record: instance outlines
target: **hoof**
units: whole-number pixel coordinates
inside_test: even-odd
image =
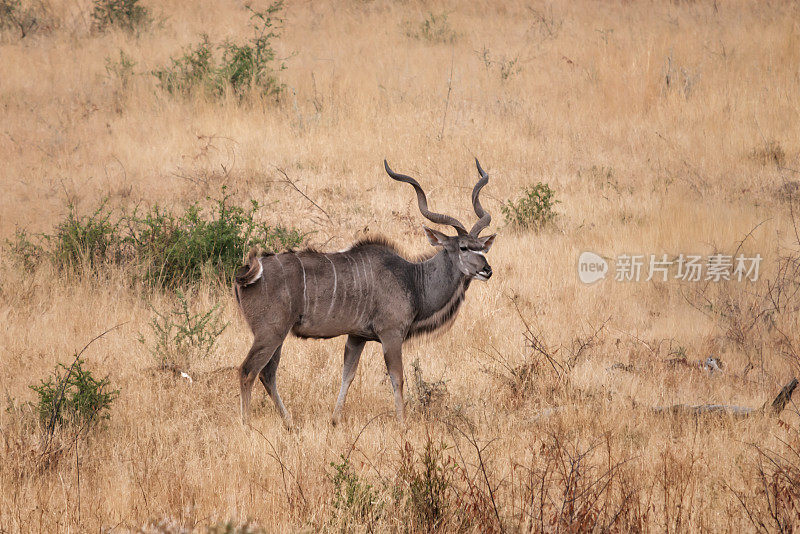
[[[291,418],[289,418],[283,420],[284,426],[288,432],[294,432],[296,429]]]

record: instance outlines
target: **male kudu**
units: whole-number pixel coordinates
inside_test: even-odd
[[[284,339],[290,332],[301,338],[331,338],[347,334],[341,387],[333,414],[332,423],[338,423],[348,389],[354,377],[361,353],[367,341],[378,341],[382,344],[386,366],[391,380],[398,419],[404,421],[402,343],[411,337],[443,328],[452,324],[472,279],[487,281],[493,273],[485,257],[496,236],[479,237],[479,233],[489,225],[492,216],[481,207],[479,195],[489,178],[475,159],[481,177],[472,190],[472,204],[479,219],[469,231],[454,217],[429,211],[425,193],[417,181],[408,176],[393,172],[384,160],[384,165],[389,177],[414,186],[421,213],[432,222],[452,226],[458,235],[449,236],[428,227],[423,227],[430,243],[439,250],[436,254],[422,261],[412,262],[399,255],[393,245],[383,239],[362,240],[343,252],[323,253],[311,250],[261,255],[252,250],[245,265],[240,267],[235,276],[234,292],[242,312],[254,335],[254,342],[240,369],[241,410],[243,421],[247,422],[252,388],[257,377],[261,380],[287,427],[291,427],[291,417],[282,402],[275,382]]]

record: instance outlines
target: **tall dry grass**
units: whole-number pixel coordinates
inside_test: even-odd
[[[380,160],[421,179],[434,208],[471,221],[468,191],[477,178],[471,159],[477,154],[493,178],[483,194],[499,235],[489,257],[496,275],[486,284],[474,284],[451,331],[405,348],[410,420],[404,430],[391,418],[392,399],[378,345],[369,344],[350,392],[343,426],[328,422],[340,377],[343,341],[286,341],[278,382],[298,429],[287,434],[269,401],[257,402],[251,430],[239,424],[236,372],[251,340],[227,289],[209,282],[194,296],[197,310],[219,304],[231,326],[221,335],[214,356],[192,367],[193,383],[153,369],[154,360],[136,337],[175,296],[132,286],[125,268],[77,276],[43,264],[32,272],[23,271],[4,248],[0,284],[0,378],[4,407],[0,412],[0,532],[201,529],[214,525],[254,523],[270,531],[451,529],[519,531],[650,530],[683,531],[764,530],[798,527],[798,411],[795,403],[777,418],[672,418],[650,413],[649,406],[707,403],[759,406],[799,371],[795,277],[785,275],[781,258],[797,258],[795,189],[800,176],[800,10],[789,2],[477,2],[292,2],[286,8],[283,34],[276,44],[288,67],[278,75],[286,88],[280,101],[172,97],[158,90],[150,72],[207,33],[214,42],[246,34],[249,15],[241,2],[145,2],[159,22],[139,35],[91,32],[90,1],[44,0],[49,22],[23,38],[5,29],[0,37],[0,238],[11,238],[17,228],[46,233],[62,220],[68,201],[87,213],[105,199],[114,210],[159,204],[179,208],[229,187],[237,199],[270,203],[264,218],[311,232],[310,244],[335,251],[365,233],[382,233],[414,254],[427,248],[411,191],[386,178]],[[29,388],[101,331],[125,322],[86,350],[86,365],[121,390],[106,425],[72,443],[64,437],[62,454],[43,462]],[[760,281],[754,284],[602,283],[585,287],[575,275],[578,253],[731,253],[741,244],[743,252],[764,256]],[[560,201],[556,224],[539,233],[517,233],[504,226],[499,207],[529,183],[549,182]],[[443,511],[433,523],[408,495],[424,463],[426,447],[447,488],[442,494]],[[360,485],[371,484],[370,513],[336,504],[332,462],[340,465],[344,454]],[[417,400],[410,364],[418,358],[425,381],[444,380],[446,391],[425,407]],[[716,375],[664,362],[681,354],[697,360],[714,352],[726,368]],[[126,85],[104,68],[122,50],[137,63]],[[429,39],[419,31],[427,17],[446,15],[446,39]],[[275,167],[281,167],[328,216],[283,183]],[[768,298],[778,283],[787,295],[782,307]],[[542,351],[531,349],[523,319],[527,322]],[[569,366],[555,371],[544,353]],[[633,371],[608,369],[619,361]]]

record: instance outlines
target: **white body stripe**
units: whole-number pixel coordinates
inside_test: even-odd
[[[306,278],[306,274],[304,266],[302,260],[299,256],[296,256],[301,266],[302,273],[303,279],[303,309],[302,313],[305,314],[307,307],[307,295]]]
[[[331,302],[325,318],[329,317],[333,309],[336,300],[337,286],[338,282],[337,277],[337,273],[335,265],[331,259],[325,254],[324,256],[331,264],[333,271],[334,276],[334,280],[333,293],[331,297]]]

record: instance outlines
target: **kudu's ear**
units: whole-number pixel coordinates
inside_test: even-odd
[[[483,246],[483,252],[488,252],[492,246],[496,236],[496,234],[492,234],[492,235],[485,237],[479,238],[479,239]]]
[[[423,225],[424,231],[431,245],[436,246],[445,246],[448,236],[436,230],[427,227]]]

